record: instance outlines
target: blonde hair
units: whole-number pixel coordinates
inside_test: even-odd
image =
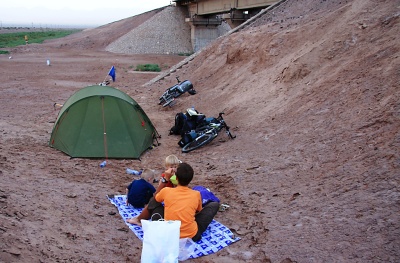
[[[142,172],[141,176],[140,176],[141,178],[146,180],[147,181],[151,180],[155,178],[155,174],[156,174],[154,170],[148,169],[144,169]]]
[[[174,155],[170,155],[166,157],[165,162],[165,166],[174,165],[176,164],[177,166],[181,161],[177,158],[178,157]]]

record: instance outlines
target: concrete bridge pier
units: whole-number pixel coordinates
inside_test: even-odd
[[[215,26],[197,26],[191,25],[191,40],[194,52],[196,52],[209,44],[214,40],[219,37],[219,32],[217,27]]]
[[[185,21],[190,24],[191,28],[191,39],[192,45],[194,52],[196,52],[209,44],[214,40],[225,33],[230,30],[229,25],[221,25],[223,22],[222,18],[215,16],[211,18],[210,17],[200,16],[195,15],[190,18],[186,18]]]

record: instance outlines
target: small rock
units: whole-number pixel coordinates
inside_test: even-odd
[[[294,193],[290,199],[289,200],[289,201],[293,201],[294,200],[299,196],[300,196],[300,193]]]
[[[293,261],[289,258],[285,258],[287,259],[283,259],[280,263],[296,263],[296,261]]]
[[[9,253],[13,255],[17,256],[21,255],[21,252],[15,248],[10,248],[12,249],[8,250],[8,254]]]

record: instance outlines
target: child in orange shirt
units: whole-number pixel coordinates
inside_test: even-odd
[[[159,191],[165,187],[172,187],[174,186],[170,179],[175,175],[175,172],[178,165],[178,164],[182,162],[174,155],[170,155],[166,157],[165,162],[166,171],[161,175],[161,179],[157,188],[154,194],[154,195],[158,193]],[[157,206],[160,205],[154,200],[154,196],[153,198],[151,198],[148,204],[144,208],[141,213],[138,217],[131,218],[126,221],[127,222],[131,224],[133,224],[141,226],[141,224],[140,220],[143,219],[150,219],[149,206],[153,209]]]
[[[193,178],[194,172],[192,167],[186,163],[179,164],[175,174],[179,185],[175,188],[163,188],[159,193],[155,195],[155,200],[159,203],[164,202],[164,206],[159,206],[153,209],[151,208],[149,202],[149,211],[151,215],[160,214],[166,220],[177,220],[181,221],[180,238],[190,237],[195,242],[201,240],[202,233],[203,233],[211,222],[218,211],[219,207],[219,202],[209,202],[202,208],[202,200],[200,192],[189,188],[188,186]],[[151,220],[157,220],[154,215]]]

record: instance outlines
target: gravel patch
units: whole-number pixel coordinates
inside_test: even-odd
[[[191,29],[189,24],[185,22],[185,18],[187,15],[187,11],[185,7],[171,6],[166,6],[163,11],[154,16],[145,23],[135,28],[106,47],[106,50],[114,53],[135,54],[168,54],[191,53],[193,52],[191,40]]]

